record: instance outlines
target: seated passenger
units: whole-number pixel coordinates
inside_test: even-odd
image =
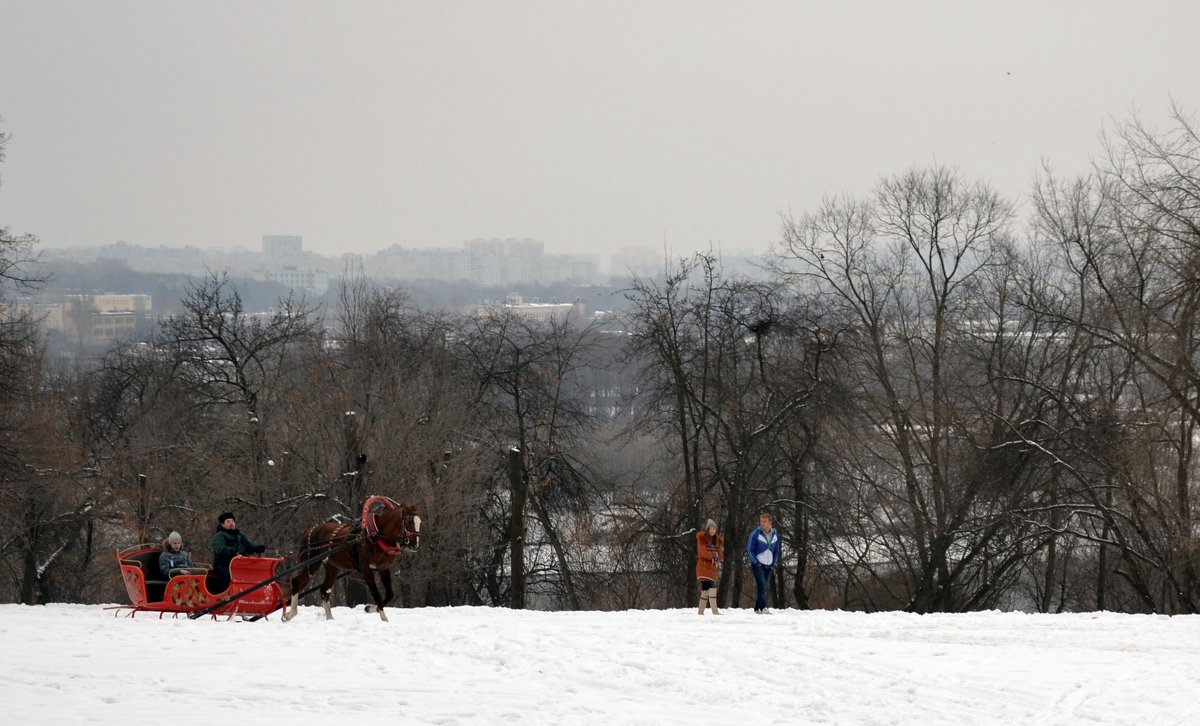
[[[230,580],[229,568],[231,560],[237,555],[259,554],[265,551],[265,545],[256,545],[238,530],[234,513],[226,512],[218,515],[218,525],[212,539],[212,548],[214,556],[213,569],[221,578],[220,585],[218,591],[222,591],[228,588]]]
[[[188,552],[182,550],[183,545],[181,536],[177,531],[172,531],[163,543],[164,550],[161,554],[159,560],[159,568],[163,579],[169,579],[174,575],[181,574],[178,570],[182,568],[193,568],[193,563]]]

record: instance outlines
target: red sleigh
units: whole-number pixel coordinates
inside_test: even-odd
[[[230,562],[230,583],[227,589],[213,591],[220,585],[220,576],[204,567],[187,568],[186,574],[179,574],[167,580],[163,579],[159,567],[159,557],[163,550],[162,545],[146,543],[118,550],[117,559],[130,604],[115,607],[119,615],[126,612],[132,617],[141,612],[157,612],[160,618],[165,614],[194,616],[207,610],[214,616],[265,616],[281,606],[284,597],[278,582],[263,583],[276,577],[277,566],[284,561],[282,557],[238,556]],[[225,604],[212,608],[227,599]]]

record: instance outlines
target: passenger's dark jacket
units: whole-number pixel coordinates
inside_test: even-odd
[[[212,548],[214,557],[213,568],[223,579],[223,583],[226,587],[229,582],[229,569],[230,561],[238,554],[246,555],[260,553],[266,550],[264,546],[256,545],[237,529],[228,530],[218,527],[212,538]]]
[[[164,549],[159,558],[159,569],[164,579],[170,579],[170,570],[178,568],[188,568],[193,567],[193,563],[188,552],[181,550],[177,552],[172,549],[168,541],[164,539],[163,544]]]

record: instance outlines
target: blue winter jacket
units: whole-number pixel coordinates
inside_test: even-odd
[[[166,543],[164,551],[160,554],[159,563],[160,571],[164,579],[169,579],[171,569],[184,568],[192,567],[193,563],[188,552],[181,550],[178,553],[170,549],[170,545]]]
[[[779,561],[781,554],[781,545],[778,530],[773,528],[768,535],[762,528],[758,527],[751,534],[747,544],[747,553],[752,566],[772,567]]]

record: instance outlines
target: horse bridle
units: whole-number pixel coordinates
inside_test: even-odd
[[[399,533],[395,536],[390,538],[379,535],[379,539],[385,540],[395,547],[408,547],[414,549],[419,548],[421,518],[406,507],[399,507],[405,512],[405,516],[401,520],[401,528]],[[409,530],[407,524],[407,517],[411,513],[414,525],[414,530]]]
[[[412,510],[386,497],[371,497],[364,506],[364,531],[374,542],[379,548],[392,555],[398,555],[405,546],[414,550],[419,549],[420,541],[420,517]],[[399,508],[404,514],[400,522],[400,532],[393,536],[386,536],[378,532],[374,514],[367,523],[367,513],[371,504],[376,501],[380,501],[393,510]],[[410,513],[413,519],[413,530],[408,529],[407,520]]]

